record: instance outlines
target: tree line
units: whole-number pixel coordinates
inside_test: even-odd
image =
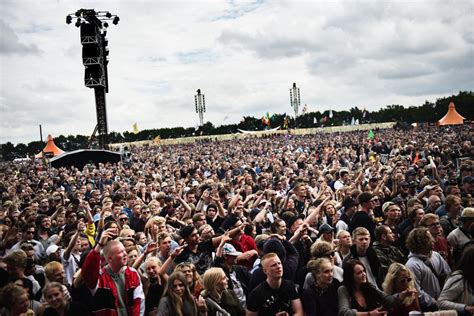
[[[152,129],[142,130],[137,133],[126,131],[122,133],[113,131],[109,135],[109,143],[131,142],[154,139],[158,136],[162,139],[207,135],[214,135],[238,133],[238,129],[255,131],[278,127],[285,128],[308,128],[330,126],[350,125],[353,120],[358,120],[360,124],[367,123],[393,122],[393,121],[410,123],[420,122],[434,123],[446,114],[450,102],[455,102],[456,110],[469,121],[474,120],[474,91],[462,91],[455,95],[438,99],[434,103],[427,101],[422,106],[405,106],[397,104],[386,106],[377,111],[366,111],[357,107],[352,107],[347,111],[336,111],[310,112],[299,115],[296,119],[285,114],[271,114],[269,125],[258,117],[244,116],[239,123],[226,125],[214,126],[211,122],[207,122],[198,128],[191,127],[187,128],[181,127]],[[33,141],[27,144],[20,143],[15,145],[10,142],[0,145],[0,157],[4,160],[12,160],[16,158],[22,158],[33,155],[41,151],[45,144],[39,141]],[[70,136],[59,135],[54,138],[56,145],[66,151],[88,148],[91,144],[90,137],[82,135]]]

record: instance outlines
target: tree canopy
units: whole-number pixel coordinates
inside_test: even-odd
[[[418,122],[434,123],[446,114],[450,102],[454,102],[458,112],[468,120],[474,120],[474,112],[472,108],[474,104],[474,91],[462,91],[455,95],[438,99],[434,103],[427,101],[421,106],[411,105],[407,106],[396,104],[386,106],[377,111],[366,111],[355,106],[346,111],[332,111],[332,118],[329,117],[329,111],[319,112],[309,112],[298,116],[296,120],[285,113],[270,115],[270,126],[265,125],[259,117],[244,116],[239,123],[218,126],[214,126],[211,122],[207,122],[198,128],[188,127],[161,128],[142,130],[137,133],[126,131],[122,133],[113,131],[109,135],[110,143],[130,142],[144,140],[151,140],[158,136],[162,139],[207,135],[214,135],[238,133],[238,129],[249,130],[263,130],[267,128],[274,128],[279,126],[285,128],[285,119],[289,128],[307,128],[327,126],[349,125],[353,119],[358,119],[360,124],[365,123],[375,123],[395,121],[401,121],[409,123]],[[11,160],[33,155],[41,151],[45,144],[39,141],[32,141],[26,145],[22,143],[15,145],[10,142],[0,145],[0,156],[4,160]],[[54,138],[56,145],[67,152],[83,148],[88,148],[91,137],[82,135],[68,136],[59,135]]]

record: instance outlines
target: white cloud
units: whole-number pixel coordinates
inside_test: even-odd
[[[38,124],[42,124],[44,133],[56,135],[82,134],[90,135],[96,123],[93,90],[84,87],[79,29],[65,23],[65,16],[82,7],[109,11],[120,16],[120,24],[110,26],[108,33],[110,52],[109,74],[110,92],[107,97],[109,131],[132,130],[132,124],[136,122],[141,129],[181,126],[195,126],[199,120],[194,108],[194,95],[199,87],[206,96],[207,110],[203,118],[215,125],[237,123],[245,115],[260,116],[267,112],[294,113],[289,104],[289,89],[294,81],[301,90],[301,102],[309,105],[310,110],[344,110],[356,105],[374,111],[387,104],[419,105],[428,100],[470,89],[474,86],[474,45],[473,26],[474,2],[470,0],[446,1],[351,1],[183,1],[52,1],[7,0],[1,2],[0,40],[0,142],[27,142],[38,139]]]

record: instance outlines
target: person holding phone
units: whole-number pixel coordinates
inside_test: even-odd
[[[145,299],[140,277],[137,271],[133,268],[127,266],[127,255],[124,247],[122,243],[116,239],[111,240],[116,233],[115,228],[109,228],[103,232],[101,238],[92,251],[87,256],[82,268],[82,274],[86,285],[91,291],[94,297],[94,305],[92,308],[94,315],[102,315],[105,311],[109,311],[111,315],[120,315],[124,314],[133,315],[143,315],[145,308]],[[107,263],[105,267],[100,268],[100,256],[101,250]]]

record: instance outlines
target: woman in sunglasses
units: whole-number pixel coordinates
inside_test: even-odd
[[[383,284],[383,289],[385,293],[391,295],[402,292],[406,290],[415,291],[414,279],[409,269],[402,264],[398,263],[392,263],[389,268]],[[392,316],[397,316],[408,315],[409,312],[414,311],[421,311],[417,295],[412,295],[405,298],[400,305],[396,305],[388,314]]]

